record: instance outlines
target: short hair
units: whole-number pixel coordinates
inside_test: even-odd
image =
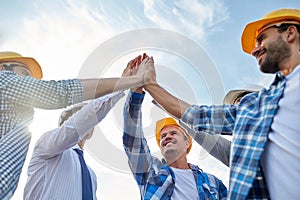
[[[59,118],[58,125],[60,126],[74,114],[87,104],[88,103],[82,103],[74,105],[67,109],[62,112]]]
[[[296,27],[298,32],[300,33],[300,25],[298,24],[283,23],[278,26],[276,24],[275,26],[278,30],[280,33],[285,31],[289,28],[287,27],[294,26]]]
[[[285,32],[288,28],[288,27],[293,26],[295,26],[297,30],[297,31],[299,34],[299,42],[300,40],[300,25],[298,24],[283,23],[278,26],[275,25],[274,27],[276,27],[279,33]]]

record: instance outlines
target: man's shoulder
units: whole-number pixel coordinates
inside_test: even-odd
[[[205,178],[207,182],[215,182],[219,180],[215,175],[205,172],[200,168],[199,167],[199,166],[192,164],[190,164],[192,170],[195,171],[196,171],[202,174]]]

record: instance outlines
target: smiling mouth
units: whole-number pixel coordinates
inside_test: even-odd
[[[163,145],[166,146],[172,142],[167,142]]]
[[[174,144],[174,142],[170,141],[169,141],[165,143],[164,144],[163,146],[165,147],[169,144]]]
[[[258,63],[260,63],[263,55],[265,54],[266,50],[262,50],[258,55],[257,57]]]

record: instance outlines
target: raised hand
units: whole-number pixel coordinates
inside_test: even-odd
[[[141,62],[142,58],[142,56],[140,55],[138,56],[134,59],[130,61],[129,62],[127,65],[127,66],[124,70],[122,74],[122,77],[128,76],[135,75],[137,71],[138,66]]]
[[[140,55],[138,56],[134,59],[130,61],[127,65],[127,66],[124,70],[122,74],[122,77],[136,75],[136,74],[138,70],[138,66],[139,66],[141,62],[143,57]],[[143,91],[143,86],[136,88],[131,88],[131,91],[136,91],[134,92],[141,93],[142,95]]]
[[[144,87],[145,87],[149,84],[157,83],[156,78],[156,73],[154,65],[154,60],[152,56],[150,57],[146,56],[142,63],[144,62],[144,64],[147,68],[147,70],[144,75],[143,82],[144,80]]]
[[[138,76],[143,78],[143,81],[144,85],[147,84],[152,83],[156,83],[156,75],[154,66],[154,62],[153,57],[149,57],[148,55],[144,53],[142,57],[142,59],[138,66],[132,70],[133,74],[136,73],[137,75]]]
[[[141,55],[137,56],[137,57],[129,62],[123,72],[122,76],[135,76],[142,80],[142,81],[145,87],[147,84],[156,83],[156,74],[154,66],[154,61],[153,57],[149,57],[145,52],[141,57]],[[142,92],[143,87],[138,87],[140,88],[131,89],[134,91],[139,92],[137,91]]]

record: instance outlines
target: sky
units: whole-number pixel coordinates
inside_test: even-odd
[[[242,51],[240,40],[243,29],[247,23],[258,20],[270,11],[282,8],[300,8],[299,0],[264,0],[241,1],[235,0],[179,0],[169,1],[135,0],[130,1],[80,0],[11,0],[1,2],[0,11],[0,51],[14,51],[28,57],[34,57],[43,68],[44,80],[56,80],[76,78],[93,78],[116,77],[120,76],[128,61],[144,52],[154,57],[158,82],[174,95],[192,104],[221,104],[224,96],[230,89],[267,87],[273,79],[273,75],[262,74],[254,58]],[[139,199],[139,191],[128,167],[122,144],[122,109],[125,99],[123,97],[108,115],[97,127],[93,138],[87,144],[86,150],[87,162],[96,173],[98,178],[97,197],[101,199]],[[62,110],[54,110],[48,111],[36,109],[34,121],[31,126],[32,138],[26,161],[24,165],[17,191],[12,199],[17,200],[22,199],[23,190],[27,177],[26,172],[35,142],[43,133],[57,127],[58,116]],[[229,169],[207,154],[198,144],[194,143],[192,150],[188,156],[189,162],[199,165],[204,171],[215,175],[219,178],[228,186]],[[143,109],[143,119],[144,131],[152,153],[159,157],[159,151],[154,138],[154,121],[167,115],[151,104],[151,98],[147,93]]]

